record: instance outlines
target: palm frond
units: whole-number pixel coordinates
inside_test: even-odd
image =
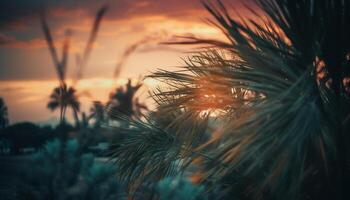
[[[235,177],[240,176],[251,181],[242,183],[252,198],[291,199],[307,198],[309,191],[305,191],[305,187],[324,187],[338,199],[343,199],[348,196],[344,188],[349,179],[348,161],[350,152],[347,146],[349,128],[348,117],[350,101],[344,88],[345,72],[349,65],[349,28],[346,24],[350,19],[350,3],[342,0],[282,0],[256,0],[257,5],[264,14],[252,13],[258,20],[233,18],[222,2],[212,3],[206,0],[203,4],[216,20],[211,23],[219,27],[226,37],[228,42],[195,38],[189,38],[177,44],[196,44],[208,45],[214,48],[192,56],[185,62],[186,66],[175,72],[159,70],[149,77],[162,81],[167,86],[158,88],[152,96],[158,102],[161,115],[179,110],[194,115],[181,115],[173,120],[178,134],[165,134],[171,125],[167,124],[159,128],[143,123],[134,126],[133,121],[129,131],[135,131],[139,134],[131,134],[131,141],[125,140],[119,150],[120,158],[129,159],[128,164],[132,166],[132,173],[126,173],[126,178],[135,179],[133,172],[140,170],[135,174],[141,177],[143,173],[170,166],[170,159],[177,160],[181,146],[188,137],[186,133],[187,122],[206,111],[212,112],[219,110],[225,113],[217,118],[221,120],[218,136],[213,134],[210,140],[193,151],[205,152],[209,159],[202,161],[201,182],[224,185],[231,192],[238,188]],[[190,154],[182,158],[193,162],[196,156]],[[321,76],[320,67],[326,74]],[[182,140],[180,136],[186,135]],[[160,162],[165,160],[169,163]]]
[[[213,50],[211,51],[200,53],[189,58],[184,62],[188,65],[179,71],[171,72],[163,70],[159,70],[148,77],[158,79],[165,84],[167,88],[158,88],[153,94],[153,98],[162,106],[158,109],[165,112],[167,112],[175,109],[184,108],[199,112],[208,111],[221,111],[225,112],[231,110],[236,110],[246,103],[262,97],[258,95],[243,89],[240,82],[234,84],[232,74],[239,70],[244,66],[229,59],[225,58],[226,53]]]
[[[191,159],[191,155],[199,154],[193,151],[194,147],[199,144],[194,143],[204,135],[206,121],[194,123],[187,120],[186,126],[179,127],[169,121],[167,127],[159,127],[160,124],[164,125],[166,123],[157,123],[156,119],[164,119],[165,115],[158,118],[154,115],[150,118],[146,117],[146,121],[133,119],[120,113],[115,113],[121,123],[125,122],[128,126],[120,126],[114,130],[120,135],[124,135],[124,139],[115,143],[116,148],[110,153],[120,172],[118,175],[121,180],[126,182],[131,187],[128,189],[135,189],[141,185],[146,183],[151,180],[156,181],[169,176],[174,176],[182,171],[188,165],[188,161]],[[187,119],[192,119],[188,113],[176,117],[187,117]]]
[[[209,44],[226,50],[230,53],[232,64],[221,64],[220,67],[226,69],[232,68],[228,75],[219,75],[220,79],[227,76],[229,81],[219,83],[221,87],[232,88],[239,88],[259,94],[264,98],[255,98],[242,106],[238,111],[230,112],[234,119],[226,124],[223,133],[223,137],[217,138],[221,148],[212,152],[210,156],[216,160],[224,160],[229,165],[230,169],[215,166],[211,163],[207,167],[203,179],[225,177],[238,171],[248,177],[258,177],[257,186],[263,191],[267,187],[270,192],[278,198],[297,198],[300,193],[299,189],[308,173],[314,167],[322,171],[319,167],[306,162],[315,149],[323,161],[323,167],[327,169],[327,163],[334,161],[338,157],[335,153],[337,148],[336,136],[332,130],[335,126],[333,119],[329,119],[329,110],[335,111],[334,98],[328,88],[317,84],[317,78],[314,71],[316,67],[314,63],[317,56],[322,54],[321,41],[318,27],[325,28],[325,24],[316,22],[313,9],[317,13],[325,14],[327,9],[346,8],[345,5],[338,7],[329,6],[324,8],[325,1],[318,3],[310,1],[272,1],[258,1],[261,9],[268,15],[269,19],[261,19],[265,26],[251,20],[241,22],[231,18],[228,11],[219,0],[217,5],[205,3],[206,8],[213,15],[230,42],[228,43],[193,38],[187,44]],[[161,77],[165,80],[189,80],[195,87],[199,85],[194,80],[197,74],[190,71],[193,75],[179,76],[173,72],[157,72],[156,76]],[[196,104],[201,99],[191,96],[195,92],[176,87],[172,87],[170,94],[175,96],[180,92],[183,105],[193,100]],[[209,71],[201,65],[200,70]],[[163,96],[170,93],[163,92],[159,94]],[[336,37],[332,37],[327,40],[331,41]],[[329,20],[335,21],[335,17]]]
[[[54,46],[54,41],[52,37],[52,35],[47,22],[46,20],[46,16],[44,12],[42,12],[40,16],[41,24],[42,30],[43,28],[44,35],[46,40],[52,57],[55,67],[59,66],[60,64],[55,45]],[[56,68],[58,74],[60,79],[63,79],[63,77],[61,77],[61,70],[60,68]]]
[[[77,63],[78,67],[77,76],[75,81],[79,81],[82,78],[84,69],[90,56],[92,50],[95,43],[100,26],[101,23],[104,16],[108,10],[108,6],[105,5],[100,8],[96,14],[92,29],[91,30],[86,46],[83,53],[82,58],[80,58],[80,55],[77,55]]]
[[[121,180],[126,182],[130,185],[137,187],[142,183],[145,182],[145,178],[151,179],[154,178],[160,178],[176,174],[176,161],[180,159],[181,144],[177,141],[175,137],[164,131],[156,127],[152,127],[150,124],[132,120],[132,119],[120,117],[129,123],[131,127],[126,129],[118,128],[118,134],[127,134],[127,137],[123,141],[118,144],[118,148],[113,151],[112,157],[115,158],[115,162],[120,172],[119,177]],[[159,163],[156,166],[155,163]]]

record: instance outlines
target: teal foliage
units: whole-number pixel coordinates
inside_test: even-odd
[[[188,179],[180,176],[176,176],[178,177],[168,177],[158,182],[157,187],[157,192],[159,193],[160,199],[161,200],[203,200],[207,199],[204,194],[204,186],[192,184]]]
[[[115,176],[116,171],[115,167],[105,163],[101,163],[97,162],[92,154],[79,154],[79,144],[74,140],[70,140],[63,144],[60,140],[55,140],[47,144],[46,144],[42,151],[32,156],[31,167],[24,170],[17,191],[21,199],[36,199],[40,200],[53,199],[73,199],[100,200],[118,199],[122,198],[121,187]]]

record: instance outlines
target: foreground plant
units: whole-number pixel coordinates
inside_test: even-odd
[[[132,122],[128,130],[134,134],[121,143],[115,154],[117,164],[122,164],[126,159],[130,165],[125,166],[120,175],[123,180],[128,180],[131,186],[139,185],[141,181],[173,175],[173,162],[186,163],[179,168],[182,172],[194,171],[199,182],[206,185],[209,192],[215,186],[220,186],[221,192],[226,198],[257,199],[350,199],[350,194],[347,189],[350,178],[349,166],[350,162],[349,146],[350,120],[349,78],[350,72],[350,2],[341,0],[257,0],[255,6],[262,12],[252,12],[254,19],[233,19],[224,5],[219,0],[216,4],[206,3],[204,5],[217,21],[209,21],[226,35],[227,41],[206,40],[198,38],[188,38],[181,44],[201,44],[213,47],[189,58],[184,69],[176,72],[159,71],[150,76],[166,83],[169,89],[159,88],[154,96],[159,104],[159,112],[167,114],[180,110],[183,112],[170,123],[158,126],[155,119],[148,122]],[[203,120],[203,113],[209,113],[210,119],[216,118],[219,124],[211,133],[211,138],[199,147],[191,145],[197,138],[192,135],[199,130],[194,123],[190,124],[185,122]],[[178,131],[168,130],[174,124]]]

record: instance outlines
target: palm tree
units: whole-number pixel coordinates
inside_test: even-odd
[[[94,120],[94,126],[98,128],[99,127],[106,121],[105,108],[105,106],[99,101],[95,101],[93,105],[90,110],[90,114],[88,118]]]
[[[110,96],[109,100],[107,104],[107,108],[110,119],[114,119],[116,113],[120,113],[129,117],[139,117],[141,116],[143,111],[148,109],[147,108],[147,107],[138,100],[139,99],[134,97],[138,90],[142,87],[142,83],[140,82],[135,85],[132,85],[130,78],[125,86],[126,87],[118,87],[115,92],[110,94]]]
[[[58,78],[59,84],[61,86],[54,88],[54,89],[50,97],[50,101],[47,106],[52,110],[54,110],[60,107],[60,122],[63,123],[65,119],[65,113],[67,107],[71,107],[73,111],[73,115],[77,126],[79,127],[79,119],[78,114],[80,106],[76,93],[76,89],[72,87],[82,78],[82,74],[85,67],[89,58],[98,34],[99,28],[102,20],[107,11],[107,6],[102,6],[96,14],[94,22],[83,54],[82,59],[80,59],[80,55],[77,55],[77,61],[78,69],[77,76],[75,80],[73,80],[74,84],[70,87],[67,87],[66,82],[66,75],[70,44],[70,40],[72,33],[69,29],[65,33],[65,39],[63,44],[61,61],[59,58],[55,44],[54,40],[51,33],[50,28],[47,22],[45,12],[42,12],[40,16],[41,24],[42,29],[54,64]]]
[[[47,106],[49,109],[53,111],[59,108],[60,110],[60,122],[61,124],[65,122],[65,116],[67,108],[70,107],[72,110],[75,121],[77,126],[79,127],[79,124],[78,113],[80,110],[80,103],[75,89],[71,87],[67,87],[67,85],[63,84],[62,86],[54,88],[53,92],[50,96],[50,100]]]
[[[233,18],[223,3],[203,3],[207,10],[211,13],[215,20],[209,22],[222,30],[228,41],[206,40],[194,37],[186,38],[181,44],[200,44],[213,47],[189,58],[183,70],[173,72],[169,71],[159,71],[151,75],[169,85],[168,90],[162,88],[155,92],[155,97],[162,102],[160,109],[166,113],[180,109],[189,111],[193,116],[186,112],[172,122],[181,130],[173,133],[159,127],[150,120],[142,121],[123,118],[131,124],[129,132],[137,133],[122,141],[121,148],[116,149],[116,162],[121,171],[119,175],[132,186],[144,181],[174,174],[174,161],[181,158],[180,169],[184,170],[189,166],[197,166],[197,172],[200,176],[199,181],[207,186],[207,190],[220,189],[226,198],[253,199],[350,199],[350,194],[346,187],[350,185],[350,151],[349,147],[350,135],[350,102],[348,86],[350,63],[350,2],[342,0],[256,0],[256,7],[260,9],[258,13],[251,8],[253,19]],[[197,141],[195,123],[187,124],[188,118],[200,122],[204,111],[209,112],[209,117],[217,119],[220,123],[213,133],[211,139],[197,148],[193,148],[192,141]],[[221,110],[220,115],[211,115],[211,112]]]
[[[9,123],[8,116],[8,110],[6,105],[3,99],[1,97],[0,99],[0,129],[2,129],[6,127]]]

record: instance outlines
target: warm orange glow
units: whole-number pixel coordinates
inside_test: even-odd
[[[198,0],[197,4],[172,1],[168,5],[150,1],[132,1],[124,3],[128,6],[124,10],[120,10],[121,4],[111,1],[109,11],[103,20],[89,60],[83,72],[83,79],[76,86],[82,105],[82,110],[87,111],[93,100],[106,101],[110,92],[119,84],[123,84],[129,78],[143,77],[158,68],[172,70],[174,66],[180,66],[185,65],[180,58],[188,56],[182,52],[194,50],[188,46],[170,46],[160,45],[160,43],[173,40],[175,36],[194,36],[204,38],[225,40],[223,34],[217,29],[203,22],[206,18],[210,18],[210,14],[202,7]],[[9,115],[12,122],[27,120],[34,121],[43,121],[56,117],[56,113],[52,113],[45,108],[52,89],[58,85],[55,75],[55,70],[38,21],[28,17],[27,23],[17,27],[13,35],[9,34],[0,35],[6,41],[1,46],[5,53],[2,66],[6,67],[6,75],[1,76],[0,96],[4,98],[9,108]],[[95,12],[99,6],[87,4],[72,8],[58,7],[52,6],[48,15],[48,21],[60,58],[62,43],[66,29],[70,29],[73,34],[71,40],[67,71],[67,79],[74,79],[77,69],[76,54],[82,54],[92,26]],[[226,91],[203,87],[198,89],[196,97],[201,103],[198,109],[206,110],[212,114],[225,104],[226,99],[221,99]],[[147,39],[132,52],[124,63],[117,82],[112,79],[117,63],[124,59],[125,50],[136,43]],[[155,85],[156,81],[147,78],[145,82],[147,86]],[[246,14],[246,10],[241,10],[241,5],[237,5],[242,16]],[[67,85],[71,85],[73,81],[69,80]],[[144,88],[142,95],[147,96]],[[192,106],[197,106],[195,102]]]

